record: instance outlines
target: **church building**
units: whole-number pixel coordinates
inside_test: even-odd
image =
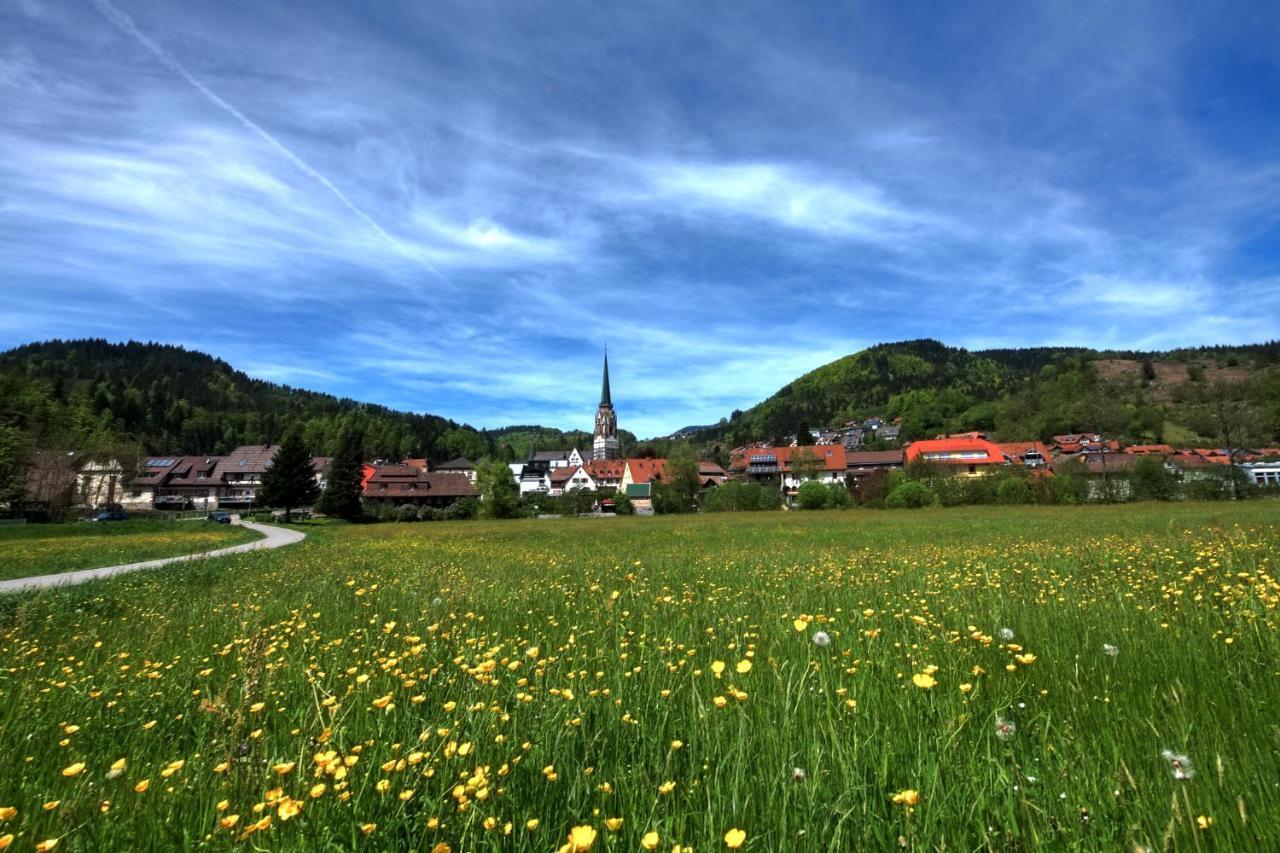
[[[608,369],[607,353],[605,354],[601,398],[596,415],[591,459],[596,460],[620,459],[621,451],[617,428],[617,418],[612,405]]]

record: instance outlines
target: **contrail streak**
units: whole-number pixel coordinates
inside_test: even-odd
[[[421,262],[432,272],[447,283],[452,283],[437,268],[424,258],[417,257],[368,214],[353,202],[332,182],[259,125],[200,81],[166,49],[138,29],[132,18],[107,0],[88,0],[105,18],[126,34],[134,38],[156,57],[160,63],[179,76],[216,105],[236,119],[245,127],[265,142],[302,172],[323,186],[347,208],[398,252]]]

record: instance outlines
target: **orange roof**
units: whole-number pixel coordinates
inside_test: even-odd
[[[847,465],[844,446],[838,445],[820,445],[800,447],[756,448],[745,451],[731,461],[731,468],[741,470],[747,467],[753,457],[763,457],[772,456],[781,470],[788,471],[796,454],[806,451],[810,453],[822,463],[825,470],[832,471],[844,471]]]
[[[943,464],[1002,464],[1006,461],[1003,453],[997,445],[984,439],[968,438],[952,438],[954,439],[924,440],[914,442],[905,449],[906,462],[921,460]]]
[[[666,459],[649,459],[628,459],[625,463],[630,469],[633,482],[639,484],[651,482],[655,478],[664,479],[666,475]]]
[[[1144,455],[1157,454],[1170,455],[1176,452],[1171,446],[1164,444],[1153,444],[1151,445],[1132,445],[1124,448],[1124,452],[1133,454]]]
[[[999,442],[994,444],[1001,452],[1013,458],[1015,462],[1020,462],[1022,456],[1033,450],[1039,453],[1046,463],[1052,463],[1052,456],[1048,447],[1040,441],[1025,441],[1023,442]]]
[[[584,470],[594,479],[614,479],[621,480],[624,475],[626,460],[614,459],[612,460],[589,460],[583,466]]]

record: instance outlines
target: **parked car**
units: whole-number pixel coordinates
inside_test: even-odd
[[[90,521],[96,522],[117,521],[124,521],[128,520],[128,515],[125,511],[116,510],[114,511],[104,511],[91,518]]]
[[[224,511],[213,511],[207,517],[207,521],[225,524],[231,524],[231,515]]]

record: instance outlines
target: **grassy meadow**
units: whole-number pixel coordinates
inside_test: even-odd
[[[1235,850],[1280,848],[1279,505],[1257,503],[1060,508],[1003,508],[314,527],[304,544],[0,599],[0,835],[15,850],[219,849],[612,850]]]
[[[258,534],[244,528],[199,521],[170,522],[143,520],[116,522],[0,526],[0,580],[107,566],[211,550],[260,538]]]

